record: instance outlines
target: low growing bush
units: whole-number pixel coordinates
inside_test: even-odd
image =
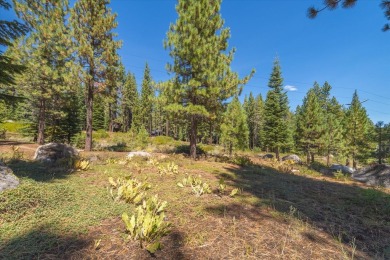
[[[112,197],[115,201],[122,200],[128,203],[132,203],[137,204],[141,202],[146,196],[145,191],[151,188],[150,184],[146,182],[143,183],[131,178],[131,176],[124,178],[118,178],[115,182],[112,177],[109,178],[109,182],[111,186],[110,193]]]
[[[122,213],[122,219],[125,224],[129,237],[135,240],[139,240],[141,248],[143,248],[145,242],[147,243],[146,248],[150,253],[154,253],[161,248],[160,238],[164,236],[169,233],[171,224],[165,221],[165,215],[164,211],[167,206],[167,201],[160,202],[156,194],[155,196],[147,199],[143,200],[142,204],[137,207],[132,215],[130,216],[126,213]]]

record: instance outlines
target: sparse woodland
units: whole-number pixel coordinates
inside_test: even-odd
[[[142,82],[136,82],[136,75],[125,68],[118,53],[123,43],[115,32],[117,22],[107,0],[77,0],[72,7],[67,1],[12,0],[12,7],[21,21],[0,21],[0,45],[7,47],[0,55],[0,160],[12,169],[21,182],[20,187],[0,193],[0,259],[11,259],[83,259],[87,258],[128,259],[203,259],[212,258],[245,259],[390,259],[390,192],[382,188],[370,188],[339,172],[331,176],[320,171],[335,163],[349,166],[355,169],[374,163],[385,163],[390,161],[390,122],[372,122],[357,91],[352,92],[350,104],[341,104],[332,93],[331,82],[314,82],[297,108],[290,107],[283,81],[283,57],[277,57],[270,66],[268,86],[258,86],[269,89],[265,97],[251,93],[247,97],[240,94],[255,73],[255,68],[242,77],[232,70],[231,63],[240,50],[229,47],[230,29],[224,25],[221,12],[221,0],[178,0],[176,7],[178,19],[167,27],[167,33],[162,46],[170,55],[166,69],[172,79],[162,82],[154,80],[153,72],[145,60]],[[30,160],[37,146],[52,142],[68,144],[81,150],[78,159],[49,165]],[[127,152],[140,150],[152,153],[150,158],[126,158]],[[282,161],[282,157],[291,154],[300,155],[304,162]],[[0,0],[0,8],[10,9],[11,5],[5,0]],[[265,159],[265,154],[272,154],[273,159]]]

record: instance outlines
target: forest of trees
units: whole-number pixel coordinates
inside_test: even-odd
[[[267,97],[251,93],[240,102],[241,90],[254,74],[254,69],[243,78],[231,70],[235,49],[228,50],[229,28],[225,28],[220,13],[221,1],[177,1],[178,20],[170,25],[164,45],[173,60],[167,69],[173,79],[165,82],[155,82],[149,64],[145,64],[143,79],[139,89],[134,73],[126,70],[118,53],[122,42],[116,40],[116,15],[110,11],[107,0],[79,0],[70,8],[68,1],[47,1],[43,6],[39,1],[23,0],[14,0],[13,5],[16,13],[25,25],[17,24],[12,28],[2,29],[0,44],[7,45],[7,50],[0,56],[7,61],[0,64],[1,73],[7,75],[8,80],[0,82],[0,121],[8,120],[23,121],[29,126],[25,131],[32,135],[37,143],[54,142],[72,143],[75,136],[85,130],[85,150],[92,150],[92,131],[103,129],[110,132],[117,131],[137,133],[145,130],[151,135],[163,135],[190,142],[190,155],[195,158],[197,143],[222,144],[230,155],[235,151],[248,149],[275,153],[278,160],[281,153],[301,153],[306,155],[307,164],[313,162],[316,155],[326,156],[329,164],[331,156],[337,155],[347,159],[353,167],[371,157],[376,157],[381,161],[388,156],[390,147],[390,124],[382,122],[375,123],[370,120],[357,92],[351,93],[351,103],[343,106],[331,93],[332,87],[327,81],[322,86],[315,81],[306,95],[301,105],[296,108],[291,108],[284,88],[281,62],[276,58],[270,72]],[[11,8],[4,0],[0,0],[0,7]]]

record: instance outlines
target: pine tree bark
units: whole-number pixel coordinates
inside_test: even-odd
[[[279,147],[276,147],[275,150],[276,158],[279,162],[280,160],[280,154]]]
[[[86,131],[85,150],[87,151],[91,151],[92,149],[92,135],[93,109],[93,93],[94,81],[90,79],[88,86],[87,85],[86,102]],[[91,71],[90,70],[90,75],[93,75]]]
[[[112,108],[112,103],[109,103],[108,108],[109,121],[108,130],[110,132],[114,132],[114,124],[115,114]]]
[[[196,159],[196,152],[197,130],[197,120],[196,115],[191,115],[191,121],[190,138],[190,157],[194,159]]]
[[[39,107],[38,124],[38,132],[37,143],[41,145],[44,144],[44,138],[45,127],[46,109],[46,103],[45,99],[40,99],[39,103]]]

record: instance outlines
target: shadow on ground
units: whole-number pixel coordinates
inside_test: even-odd
[[[0,250],[1,254],[0,259],[69,259],[76,256],[75,253],[80,254],[90,245],[90,242],[71,236],[50,233],[50,227],[42,226],[32,230],[28,233],[11,240],[4,244],[0,244]]]
[[[255,196],[258,202],[257,206],[266,206],[282,213],[289,214],[293,211],[295,217],[307,222],[326,232],[346,245],[356,244],[358,251],[365,253],[376,259],[390,259],[390,195],[376,189],[365,189],[361,187],[290,174],[278,172],[272,168],[256,165],[242,168],[229,167],[225,169],[234,174],[235,178],[228,174],[223,174],[223,178],[228,179],[236,186],[242,188],[245,192]],[[242,210],[242,214],[247,214],[249,218],[253,217],[253,212]],[[218,209],[208,208],[209,212],[217,212]],[[239,206],[231,204],[233,208]]]
[[[29,178],[35,180],[35,181],[46,182],[52,181],[54,179],[63,179],[70,175],[69,174],[73,172],[72,168],[67,166],[67,163],[45,164],[36,161],[22,160],[12,160],[6,165],[12,169],[15,175],[20,178]]]

